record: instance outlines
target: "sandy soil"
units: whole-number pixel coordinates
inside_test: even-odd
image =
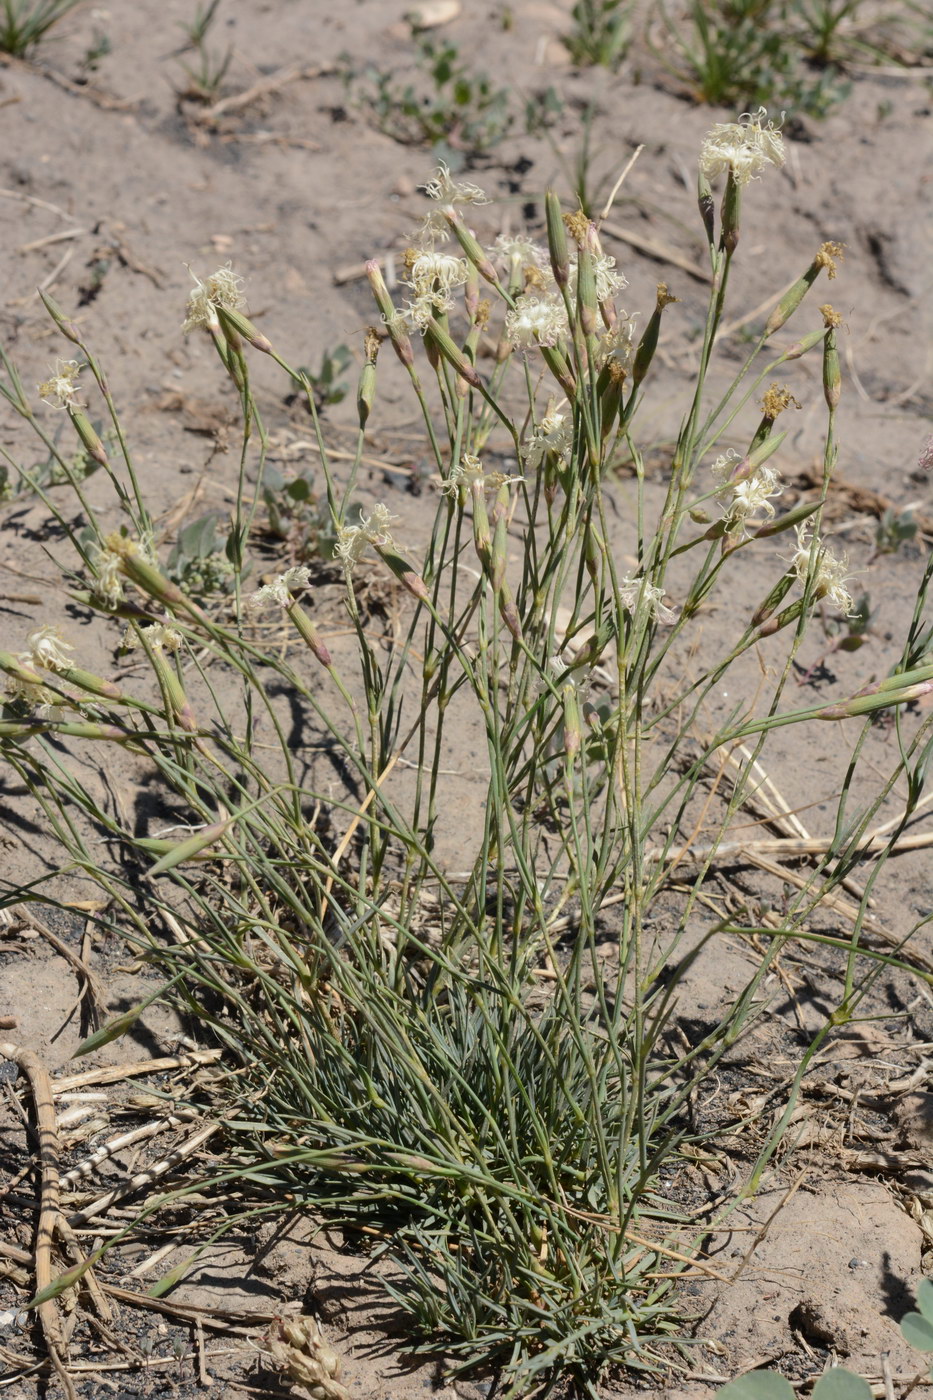
[[[185,82],[177,57],[190,0],[142,0],[101,12],[81,7],[41,50],[39,66],[4,61],[0,67],[0,337],[30,386],[62,349],[33,290],[41,282],[79,321],[104,360],[166,541],[184,518],[229,503],[236,478],[235,404],[205,345],[179,333],[190,277],[231,259],[249,287],[251,314],[298,362],[316,368],[328,346],[351,345],[354,381],[363,327],[374,318],[361,264],[369,256],[399,257],[421,213],[431,154],[379,134],[333,72],[342,55],[402,72],[411,68],[410,0],[368,0],[340,7],[286,0],[223,0],[216,42],[234,46],[223,95],[233,95],[297,69],[295,79],[213,117],[175,90]],[[925,986],[901,974],[878,985],[870,1023],[835,1045],[807,1086],[794,1139],[757,1196],[708,1242],[708,1262],[733,1285],[706,1278],[690,1283],[681,1300],[700,1340],[685,1377],[664,1383],[664,1394],[702,1400],[723,1380],[750,1366],[777,1364],[795,1381],[816,1373],[831,1355],[877,1380],[885,1353],[897,1387],[919,1367],[895,1327],[924,1271],[933,1231],[930,1106],[925,1056],[933,1039],[932,1001]],[[788,165],[768,191],[750,190],[732,299],[737,315],[760,305],[802,271],[823,239],[844,241],[848,254],[831,298],[846,320],[838,480],[829,516],[872,598],[871,674],[889,666],[933,530],[933,490],[916,459],[933,420],[933,113],[929,81],[915,70],[854,73],[851,97],[824,121],[794,119]],[[512,226],[541,227],[543,188],[567,188],[566,168],[580,150],[580,108],[594,101],[593,177],[607,189],[637,144],[645,145],[612,215],[614,223],[675,253],[677,266],[606,238],[630,282],[625,304],[646,314],[662,276],[682,300],[667,319],[659,352],[671,397],[653,403],[641,427],[662,446],[677,422],[705,288],[681,266],[703,260],[694,200],[695,153],[710,123],[733,115],[691,106],[640,46],[617,75],[571,69],[559,41],[571,4],[513,0],[508,30],[500,3],[470,4],[442,32],[522,99],[553,84],[566,106],[547,138],[516,129],[473,168]],[[269,1316],[297,1305],[320,1316],[353,1396],[488,1395],[489,1382],[442,1384],[438,1367],[412,1359],[404,1327],[340,1241],[296,1221],[280,1237],[233,1238],[211,1248],[171,1301]],[[0,928],[0,1011],[19,1018],[10,1035],[62,1074],[89,1021],[81,976],[47,937],[49,932],[92,966],[108,1013],[125,1010],[158,985],[120,946],[89,934],[80,918],[32,920],[28,913]],[[802,1046],[825,1012],[819,977],[837,974],[829,958],[789,963],[785,990],[728,1063],[705,1111],[728,1117],[757,1101],[767,1127]],[[65,618],[54,522],[33,495],[0,505],[0,647],[15,651],[35,625]],[[133,1368],[76,1377],[81,1396],[195,1395],[203,1384],[190,1320],[121,1306],[112,1328],[137,1349]],[[388,499],[414,542],[430,518],[417,486],[422,461],[401,376],[384,355],[369,451],[397,468],[369,467],[360,501]],[[849,748],[824,730],[816,740],[774,744],[780,792],[816,833],[828,818]],[[56,858],[40,812],[0,769],[8,820],[0,834],[6,882],[37,877]],[[249,1341],[267,1322],[215,1343],[209,1330],[201,1363],[233,1399],[285,1394]],[[889,864],[877,891],[879,918],[897,936],[933,907],[930,853],[918,850]],[[786,471],[802,491],[820,452],[819,367],[801,361],[793,386],[804,407],[791,418]],[[702,1025],[751,965],[749,949],[720,945],[692,971],[685,1016]],[[746,1140],[679,1167],[675,1190],[695,1204],[728,1197],[751,1147]],[[313,467],[306,415],[284,402],[280,378],[257,365],[260,404],[288,462]],[[95,1065],[185,1052],[176,1020],[154,1007],[129,1039],[98,1053]],[[877,514],[914,507],[923,529],[898,555],[873,560]],[[865,652],[835,655],[808,695],[848,694],[866,679]],[[26,1294],[12,1280],[0,1281],[0,1345],[28,1351],[31,1334],[16,1311]],[[31,1238],[30,1188],[4,1187],[2,1237],[22,1248]],[[144,1121],[126,1083],[106,1093],[94,1134]],[[12,1105],[6,1064],[4,1179],[27,1163],[25,1133]],[[751,898],[780,898],[780,880],[737,864],[727,875]],[[82,1320],[72,1350],[87,1364],[114,1361],[105,1336]],[[109,673],[112,637],[86,626],[84,665]],[[451,794],[455,811],[466,811],[479,792],[466,748]],[[325,418],[333,445],[346,446],[355,420],[352,395]],[[190,1092],[190,1073],[165,1070],[146,1081],[170,1097]],[[89,81],[80,62],[101,28],[113,46]],[[23,454],[19,422],[0,405],[0,447]],[[114,1181],[159,1155],[148,1149],[116,1159]],[[12,1400],[50,1392],[27,1376],[7,1386]],[[871,740],[882,768],[893,737],[880,729]],[[606,1385],[606,1396],[646,1391],[623,1377]],[[99,1139],[85,1130],[72,1143],[75,1162]],[[146,1255],[121,1253],[113,1279]],[[741,327],[724,345],[733,360],[741,353]],[[181,1247],[158,1263],[160,1272],[181,1261]],[[158,1150],[191,1136],[182,1126]],[[107,494],[92,478],[95,505]],[[707,625],[729,629],[727,613]]]

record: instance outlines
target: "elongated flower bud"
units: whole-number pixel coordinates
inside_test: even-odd
[[[770,617],[757,626],[750,640],[756,641],[772,635],[798,619],[803,611],[804,603],[802,599],[798,599],[775,616]]]
[[[783,431],[776,434],[770,433],[765,437],[756,441],[750,450],[730,474],[729,482],[734,485],[748,478],[778,450],[786,438],[787,432]]]
[[[271,353],[273,348],[271,343],[242,312],[218,304],[216,310],[225,336],[230,343],[236,344],[235,336],[240,336],[256,349],[264,353]]]
[[[77,345],[82,345],[81,337],[75,325],[66,315],[63,310],[53,298],[45,292],[40,289],[39,294],[44,306],[54,321],[56,326],[65,338]]]
[[[428,322],[425,334],[427,342],[435,346],[440,353],[473,388],[481,388],[483,382],[468,358],[436,320]]]
[[[564,747],[568,763],[572,761],[582,745],[582,727],[579,704],[576,688],[571,682],[562,687],[562,696],[564,717],[563,722],[563,733]]]
[[[81,410],[72,409],[68,411],[72,422],[85,449],[90,457],[106,468],[109,460],[105,449],[101,440],[87,417]]]
[[[136,740],[140,737],[135,731],[123,729],[113,725],[103,725],[91,722],[63,722],[35,720],[33,721],[0,721],[0,739],[23,739],[46,733],[65,735],[90,740],[97,740],[120,743]]]
[[[491,566],[492,534],[485,499],[485,483],[482,477],[471,482],[472,513],[474,546],[478,557],[485,570],[489,570]]]
[[[172,609],[179,609],[201,622],[206,621],[203,611],[174,583],[168,579],[153,565],[144,558],[135,542],[115,532],[104,541],[106,547],[111,553],[119,555],[122,572],[145,593]]]
[[[499,593],[505,581],[507,562],[509,500],[509,483],[505,481],[500,484],[496,497],[491,518],[494,526],[491,554],[490,576],[494,589]]]
[[[782,298],[771,313],[765,329],[765,339],[784,325],[800,304],[822,270],[826,268],[829,281],[836,277],[836,259],[843,256],[843,245],[833,242],[828,242],[823,244],[806,272]]]
[[[556,347],[540,346],[540,353],[544,361],[563,391],[572,402],[576,398],[576,382],[572,371],[566,359]]]
[[[838,704],[827,707],[818,714],[817,718],[829,720],[861,716],[892,705],[905,704],[921,698],[933,692],[933,666],[928,666],[913,672],[889,677],[875,685],[865,687],[854,696]]]
[[[751,617],[753,627],[759,627],[771,617],[783,601],[794,582],[794,576],[790,573],[784,573]]]
[[[89,673],[82,669],[73,667],[62,667],[57,672],[61,679],[89,693],[116,703],[125,703],[125,697],[119,688],[113,682]]]
[[[831,411],[837,407],[841,397],[841,370],[836,338],[836,328],[842,320],[829,304],[820,308],[826,328],[823,356],[823,383],[824,395],[827,405]]]
[[[364,344],[366,359],[360,375],[357,393],[357,405],[360,430],[364,429],[374,402],[376,383],[376,363],[380,346],[379,334],[374,327],[367,328]]]
[[[197,732],[198,726],[193,709],[188,699],[181,681],[172,664],[166,658],[161,647],[153,645],[149,651],[150,659],[155,670],[164,696],[168,703],[173,717],[180,728],[186,732],[193,734]]]
[[[675,303],[678,299],[670,294],[666,283],[660,282],[657,286],[656,305],[637,348],[632,367],[632,379],[633,387],[638,387],[646,376],[657,347],[662,314],[667,305]]]
[[[495,286],[499,286],[499,277],[497,271],[473,232],[467,227],[458,211],[451,205],[441,211],[461,246],[468,260],[477,270],[483,278]]]
[[[568,285],[570,268],[567,236],[559,199],[553,190],[548,190],[545,197],[547,233],[551,265],[555,280],[559,288],[564,288]]]
[[[595,336],[599,322],[599,308],[596,291],[596,283],[591,252],[585,243],[579,250],[577,265],[577,314],[580,326],[587,338]]]
[[[721,246],[730,258],[734,254],[740,238],[741,186],[731,168],[728,174],[720,211],[721,223]]]
[[[413,374],[414,370],[414,353],[410,337],[405,329],[400,316],[390,296],[377,260],[373,259],[366,263],[366,275],[376,303],[382,315],[394,349],[401,363]]]
[[[326,668],[330,668],[332,664],[332,659],[328,649],[320,639],[315,625],[307,614],[297,602],[292,602],[286,609],[287,613],[301,636],[318,661]]]
[[[798,359],[825,339],[825,330],[811,332],[804,336],[782,355],[782,360],[787,361]]]
[[[427,601],[431,598],[426,584],[421,576],[416,573],[405,559],[388,545],[374,544],[376,551],[405,588],[409,592],[420,601]]]
[[[821,503],[819,499],[799,504],[784,514],[756,528],[752,533],[755,538],[769,538],[795,528],[820,508]]]
[[[698,173],[697,192],[698,206],[708,242],[712,248],[715,241],[715,208],[714,199],[710,182],[700,167]]]

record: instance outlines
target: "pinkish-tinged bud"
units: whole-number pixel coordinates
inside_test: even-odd
[[[231,344],[236,344],[235,337],[240,336],[257,350],[267,354],[272,353],[273,348],[271,343],[253,324],[250,320],[239,311],[218,305],[216,309],[225,336]]]
[[[286,610],[302,638],[318,661],[326,668],[330,668],[332,664],[332,659],[328,649],[320,639],[316,627],[308,615],[297,602],[292,602]]]

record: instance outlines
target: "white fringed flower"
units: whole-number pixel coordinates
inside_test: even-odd
[[[93,544],[91,548],[91,562],[96,574],[93,586],[94,595],[107,606],[114,609],[124,598],[122,559],[120,554],[108,548]]]
[[[14,703],[18,702],[35,712],[36,719],[45,720],[60,720],[64,714],[63,697],[43,684],[36,673],[43,669],[43,663],[36,657],[36,649],[44,643],[49,643],[46,653],[51,658],[53,654],[57,655],[60,647],[65,645],[58,640],[57,635],[43,635],[57,633],[57,629],[44,627],[31,634],[27,640],[28,650],[20,653],[15,658],[27,674],[6,674],[4,688],[6,700]],[[37,675],[35,680],[27,678],[30,672]],[[68,659],[64,657],[64,665],[69,665]]]
[[[549,269],[550,264],[548,250],[525,234],[511,235],[500,234],[496,239],[494,246],[489,250],[491,255],[497,256],[510,263],[514,263],[521,267],[529,266],[542,270]]]
[[[736,123],[717,123],[707,135],[702,145],[699,163],[701,171],[711,183],[721,175],[731,172],[737,185],[742,186],[760,175],[769,166],[782,167],[785,159],[783,137],[772,121],[764,125],[768,113],[762,106],[756,113],[744,113]]]
[[[72,662],[68,654],[75,649],[71,644],[64,640],[58,627],[45,625],[32,632],[27,638],[28,664],[54,672],[70,669]]]
[[[727,529],[731,532],[748,530],[756,517],[774,518],[775,510],[770,498],[780,495],[785,490],[776,469],[764,464],[746,478],[732,483],[732,497],[725,514]]]
[[[597,367],[601,368],[611,361],[616,361],[623,369],[628,370],[634,357],[634,340],[635,328],[634,319],[621,311],[615,325],[603,335],[599,343],[596,359]]]
[[[177,652],[182,644],[182,636],[177,630],[163,623],[155,623],[136,630],[128,629],[123,639],[124,649],[131,650],[140,647],[144,642],[157,654]]]
[[[203,282],[191,271],[196,286],[189,296],[186,308],[187,316],[182,328],[186,335],[193,329],[203,326],[219,330],[218,307],[232,311],[245,311],[247,306],[242,290],[242,278],[233,272],[232,268],[228,262]]]
[[[664,624],[672,624],[676,619],[676,611],[662,602],[666,592],[652,584],[645,577],[637,578],[627,575],[619,580],[619,598],[624,608],[634,617],[640,606],[646,607],[651,618]]]
[[[735,449],[729,448],[711,464],[710,471],[719,484],[719,490],[729,485],[734,466],[739,459],[739,454]]]
[[[419,252],[411,266],[409,284],[419,297],[437,298],[437,304],[448,310],[450,291],[465,284],[469,276],[469,268],[465,259],[433,250]]]
[[[845,553],[840,557],[835,556],[823,542],[818,541],[813,587],[815,596],[819,599],[824,599],[844,615],[849,617],[855,613],[855,604],[847,585],[850,578],[848,557]],[[810,571],[811,547],[809,522],[805,521],[796,527],[797,547],[791,559],[791,565],[800,583],[805,585]]]
[[[292,591],[308,586],[310,582],[310,570],[304,566],[296,566],[287,570],[248,596],[245,600],[246,611],[253,613],[270,604],[287,609],[293,602]]]
[[[435,293],[417,297],[410,301],[390,319],[385,320],[388,327],[397,327],[406,332],[412,332],[423,335],[437,311],[450,311],[453,307],[452,299],[442,299],[439,294]]]
[[[430,199],[447,204],[463,204],[484,205],[491,202],[485,192],[477,186],[466,182],[457,182],[452,178],[449,168],[444,161],[440,161],[433,178],[425,186],[425,192]]]
[[[374,506],[370,515],[366,516],[360,510],[360,525],[340,527],[334,553],[343,563],[348,572],[362,556],[367,546],[382,547],[395,547],[389,527],[400,518],[392,515],[386,506],[380,503]]]
[[[543,297],[526,294],[516,298],[515,307],[505,315],[505,333],[514,348],[527,349],[536,346],[553,347],[569,331],[564,303],[555,295],[549,294]]]
[[[58,359],[51,371],[50,378],[38,386],[38,393],[43,402],[51,407],[62,410],[79,408],[83,406],[78,396],[76,382],[81,366],[78,361]]]
[[[609,300],[619,291],[628,285],[627,280],[622,274],[616,271],[616,261],[614,257],[603,254],[593,254],[592,263],[597,301],[601,303]],[[577,262],[573,258],[569,268],[569,293],[573,298],[576,294]]]
[[[547,453],[553,454],[566,463],[573,444],[573,423],[570,415],[557,412],[553,406],[549,406],[548,411],[536,427],[531,437],[524,446],[522,453],[523,461],[527,469],[533,471],[537,469]]]
[[[452,465],[449,473],[441,487],[442,494],[456,496],[461,485],[469,487],[475,482],[485,481],[486,476],[482,461],[479,457],[471,454],[463,454],[459,460]]]

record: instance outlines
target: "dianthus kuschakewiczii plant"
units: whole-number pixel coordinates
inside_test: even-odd
[[[733,383],[711,392],[711,374],[747,183],[783,160],[782,136],[759,115],[713,129],[700,155],[699,206],[708,245],[713,287],[682,426],[661,487],[646,475],[635,426],[672,296],[662,285],[641,334],[616,301],[626,284],[593,224],[547,195],[547,246],[515,235],[484,247],[467,218],[489,220],[484,193],[440,170],[427,188],[432,206],[407,253],[407,303],[396,307],[374,262],[369,275],[382,320],[368,335],[358,391],[359,447],[346,480],[335,476],[308,381],[248,318],[239,279],[226,268],[194,287],[185,328],[210,339],[240,395],[245,434],[231,533],[232,597],[212,610],[166,576],[128,444],[98,362],[65,312],[46,302],[80,359],[55,370],[56,401],[113,482],[124,523],[112,530],[78,478],[72,483],[85,518],[71,594],[147,662],[154,686],[132,687],[84,671],[76,644],[43,627],[1,662],[9,687],[0,729],[4,755],[42,806],[73,867],[105,892],[101,923],[142,944],[234,1070],[225,1090],[228,1168],[261,1212],[308,1207],[352,1230],[391,1261],[383,1279],[423,1340],[462,1366],[502,1367],[505,1395],[523,1396],[563,1376],[592,1396],[607,1365],[661,1366],[677,1333],[669,1292],[698,1243],[658,1189],[659,1171],[690,1131],[686,1105],[760,1005],[772,960],[791,937],[837,948],[844,967],[838,1005],[804,1062],[856,1011],[873,979],[899,958],[862,947],[863,902],[849,937],[812,929],[813,913],[861,858],[867,899],[901,826],[864,855],[865,828],[900,776],[916,801],[932,727],[903,710],[933,686],[933,658],[921,615],[929,571],[891,674],[850,697],[800,710],[785,703],[787,681],[816,605],[851,610],[846,568],[821,535],[821,499],[781,512],[779,417],[791,390],[768,387],[757,426],[742,427],[749,400],[801,356],[821,357],[827,422],[823,497],[836,459],[834,424],[841,386],[832,307],[790,340],[784,330],[821,274],[835,275],[839,248],[826,244],[774,311]],[[706,914],[702,884],[775,729],[864,719],[849,775],[854,774],[873,713],[896,711],[901,740],[889,779],[861,811],[843,795],[829,849],[786,905],[781,925]],[[269,355],[304,392],[315,420],[354,644],[329,634],[307,566],[290,567],[247,595],[241,586],[268,442],[249,379],[252,354]],[[417,553],[383,501],[349,512],[376,392],[379,344],[387,340],[405,369],[437,480],[435,516]],[[690,1045],[674,1034],[677,987],[692,958],[723,932],[758,936],[768,947],[739,997]],[[67,753],[116,745],[149,764],[185,837],[138,833],[82,779]],[[717,712],[721,688],[758,652],[772,690]],[[79,374],[105,397],[122,458],[119,470],[89,426]],[[482,794],[472,812],[447,786],[473,724],[483,747],[469,759]],[[696,622],[727,592],[736,630],[724,645],[693,646]],[[383,637],[365,606],[364,578],[394,593],[398,624]],[[51,444],[42,421],[7,361],[6,400]],[[773,581],[747,604],[746,559],[766,560]],[[731,755],[732,787],[717,809],[706,779]],[[752,1190],[787,1125],[764,1136],[746,1188]],[[622,512],[614,462],[634,464],[633,506]],[[692,856],[693,832],[716,811],[716,839]],[[44,495],[66,530],[73,516]]]

